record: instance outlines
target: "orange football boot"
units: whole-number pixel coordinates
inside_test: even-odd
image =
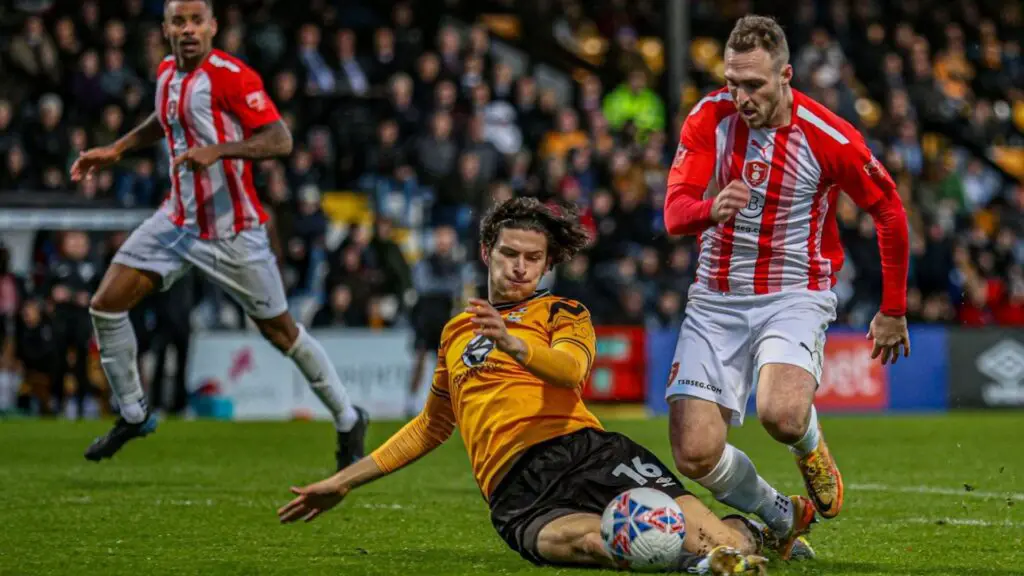
[[[819,442],[817,448],[806,456],[797,457],[797,463],[805,482],[807,493],[819,515],[827,519],[835,518],[842,508],[844,491],[842,476],[829,450],[822,431],[819,424]]]
[[[802,536],[809,532],[811,527],[816,521],[815,507],[811,500],[802,496],[791,496],[794,518],[793,526],[788,534],[779,540],[776,548],[782,560],[790,560],[798,543],[806,544],[806,540],[800,542]],[[813,551],[811,551],[809,558],[813,558]]]

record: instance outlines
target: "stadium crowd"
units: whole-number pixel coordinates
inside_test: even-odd
[[[1024,74],[1019,38],[1024,37],[1020,3],[893,0],[782,3],[702,0],[690,3],[692,36],[690,72],[682,104],[668,103],[664,68],[641,49],[639,38],[661,35],[658,2],[543,0],[522,3],[551,23],[548,32],[566,50],[584,55],[594,37],[607,49],[565,98],[528,69],[521,74],[493,48],[499,38],[481,22],[458,26],[440,19],[441,9],[473,10],[472,0],[368,2],[221,0],[215,4],[220,26],[215,45],[256,67],[296,139],[292,157],[259,163],[256,180],[270,211],[288,295],[310,303],[303,319],[314,326],[394,326],[415,322],[415,301],[439,291],[457,298],[480,279],[475,247],[477,217],[496,201],[519,194],[577,202],[595,239],[591,248],[553,275],[554,290],[589,306],[597,323],[675,327],[680,323],[695,264],[694,240],[666,237],[660,222],[665,183],[680,123],[701,95],[721,85],[721,46],[735,17],[750,11],[778,14],[789,35],[796,85],[860,128],[897,183],[911,219],[912,257],[908,316],[912,322],[1024,325],[1024,274],[1021,269],[1024,187],[983,158],[992,145],[1020,148],[1024,142],[1018,117]],[[169,52],[159,29],[163,0],[55,2],[35,0],[0,9],[0,191],[65,198],[67,193],[127,208],[156,208],[169,189],[167,149],[151,149],[72,189],[67,170],[81,149],[109,144],[151,113],[156,66]],[[53,379],[73,369],[53,351],[72,347],[82,355],[89,345],[87,298],[125,234],[40,233],[32,271],[24,278],[9,273],[6,253],[0,249],[0,306],[5,346],[0,375],[17,364]],[[154,297],[135,314],[143,349],[188,343],[189,313],[209,326],[238,324],[238,315],[226,298],[198,280]],[[878,308],[881,270],[871,218],[844,201],[837,212],[848,261],[838,283],[842,322],[863,326]],[[367,200],[377,217],[371,227],[331,221],[321,203],[323,193],[348,189]],[[410,234],[422,239],[424,254],[401,249]],[[964,136],[958,141],[936,134],[951,124]],[[478,2],[508,10],[515,2]]]

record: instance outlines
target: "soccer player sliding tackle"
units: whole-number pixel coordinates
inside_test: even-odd
[[[676,467],[727,505],[762,518],[783,557],[814,556],[801,537],[818,515],[834,519],[843,505],[843,480],[821,432],[813,402],[821,374],[826,329],[836,316],[836,297],[830,290],[844,259],[834,215],[840,189],[875,219],[883,272],[881,306],[866,335],[874,341],[873,357],[885,363],[910,354],[905,308],[909,250],[906,216],[893,182],[852,126],[789,85],[793,74],[785,35],[771,18],[747,16],[738,21],[728,40],[725,55],[726,87],[708,95],[695,106],[685,121],[669,178],[664,217],[669,235],[698,235],[700,248],[697,279],[691,290],[666,393],[670,406],[670,432]],[[755,377],[757,415],[768,433],[793,451],[810,499],[799,496],[786,498],[760,477],[748,456],[727,442],[728,426],[741,424]]]
[[[552,210],[534,199],[516,198],[497,206],[481,223],[481,255],[488,268],[488,300],[473,299],[466,311],[451,319],[443,329],[437,365],[426,405],[422,412],[369,456],[333,476],[309,486],[291,489],[297,497],[277,511],[281,522],[308,521],[339,504],[351,490],[403,468],[446,442],[457,424],[468,451],[476,481],[491,510],[492,525],[511,548],[535,564],[619,567],[600,537],[601,512],[618,494],[638,486],[657,487],[676,500],[683,512],[688,535],[676,570],[692,569],[715,574],[741,574],[761,570],[764,559],[754,555],[760,548],[761,533],[741,516],[721,520],[689,493],[653,453],[620,434],[607,432],[581,400],[581,388],[590,371],[595,351],[595,336],[588,311],[581,304],[535,290],[544,272],[568,260],[588,242],[573,206]],[[638,465],[658,477],[655,482],[621,469]]]
[[[113,456],[127,441],[154,432],[157,422],[147,408],[137,366],[137,342],[127,313],[156,288],[166,289],[194,266],[238,301],[270,343],[290,357],[333,416],[337,427],[336,465],[341,468],[362,457],[367,413],[353,406],[325,350],[289,315],[284,290],[265,226],[267,219],[253,185],[252,160],[286,156],[292,151],[292,138],[256,73],[239,60],[211,47],[217,28],[210,0],[167,0],[162,29],[174,53],[160,64],[157,75],[156,110],[146,121],[113,144],[83,152],[70,169],[76,182],[118,162],[128,152],[166,139],[171,159],[171,193],[161,208],[134,231],[119,250],[89,305],[103,368],[122,414],[109,434],[97,439],[85,453],[87,459],[96,461]]]

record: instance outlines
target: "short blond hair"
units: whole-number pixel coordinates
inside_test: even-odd
[[[788,63],[790,55],[788,44],[784,31],[775,19],[770,17],[754,15],[749,15],[741,18],[737,21],[727,41],[726,47],[740,53],[748,52],[759,48],[767,51],[776,65],[781,66]]]

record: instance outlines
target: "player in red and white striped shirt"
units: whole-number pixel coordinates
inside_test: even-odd
[[[149,414],[136,367],[137,344],[127,313],[156,288],[166,289],[194,266],[238,301],[270,343],[291,358],[334,417],[338,431],[337,467],[341,468],[362,457],[367,414],[352,405],[334,367],[321,346],[290,316],[284,290],[265,226],[267,219],[253,184],[252,160],[286,156],[292,151],[292,138],[257,74],[238,59],[211,47],[217,27],[210,0],[167,0],[162,28],[174,52],[159,65],[154,113],[147,120],[112,145],[83,152],[70,169],[75,182],[119,161],[126,152],[166,140],[171,162],[171,191],[162,208],[137,228],[119,250],[89,305],[99,345],[102,365],[118,401],[121,417],[107,435],[94,441],[85,454],[90,461],[112,457],[128,440],[153,432],[157,420]]]
[[[692,286],[667,389],[673,452],[680,471],[735,508],[761,516],[778,540],[784,557],[788,557],[800,534],[808,529],[816,514],[835,518],[843,504],[843,481],[818,425],[813,399],[821,374],[826,329],[836,316],[836,297],[830,290],[844,259],[834,215],[840,190],[873,216],[878,232],[884,283],[880,312],[872,321],[869,336],[874,339],[874,355],[893,362],[910,351],[905,314],[908,238],[906,217],[894,183],[852,126],[790,85],[792,72],[785,35],[773,19],[750,15],[738,21],[728,41],[725,56],[726,87],[701,99],[686,119],[669,177],[664,217],[669,234],[699,236],[700,251],[696,283]],[[728,426],[741,424],[748,398],[756,380],[758,418],[773,437],[792,448],[811,498],[786,498],[760,478],[748,456],[726,442]]]

